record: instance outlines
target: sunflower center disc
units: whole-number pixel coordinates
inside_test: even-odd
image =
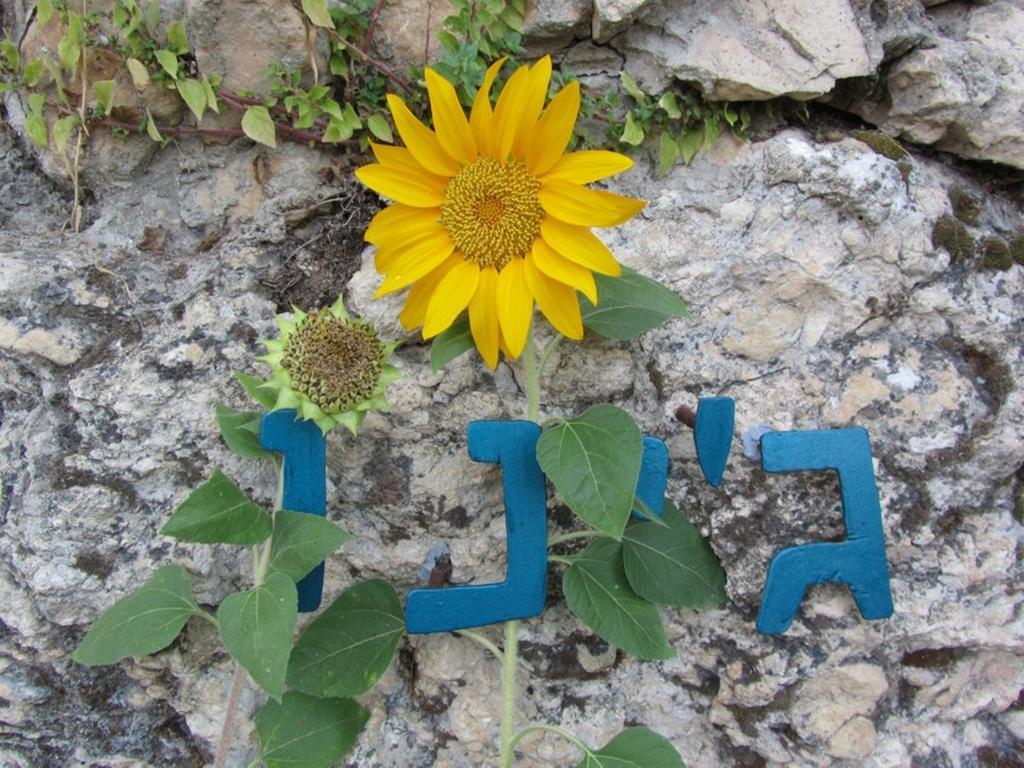
[[[482,158],[461,170],[447,185],[441,221],[448,230],[457,248],[466,258],[479,264],[481,268],[490,267],[500,270],[514,258],[526,256],[539,232],[543,211],[538,198],[541,182],[531,175],[522,162],[502,163],[489,158]]]
[[[339,413],[348,410],[372,396],[379,379],[384,350],[374,330],[366,323],[345,321],[326,313],[309,317],[296,328],[288,340],[281,365],[291,374],[293,388],[305,394],[326,413]]]

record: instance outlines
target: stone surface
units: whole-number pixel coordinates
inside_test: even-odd
[[[1024,110],[1024,62],[1019,54],[1024,46],[1024,4],[1018,0],[998,0],[990,4],[950,3],[932,8],[928,20],[932,30],[928,46],[921,46],[897,61],[885,72],[883,88],[874,99],[870,96],[852,105],[854,110],[888,132],[962,156],[995,161],[1024,169],[1024,140],[1020,128],[1020,115]]]
[[[708,0],[694,0],[684,3],[650,3],[631,26],[611,43],[629,59],[631,73],[653,93],[665,89],[674,78],[697,82],[712,100],[764,99],[784,95],[805,100],[829,92],[837,79],[869,75],[874,69],[867,44],[848,0],[769,2],[765,0],[731,0],[725,3]],[[595,13],[595,27],[602,12]]]

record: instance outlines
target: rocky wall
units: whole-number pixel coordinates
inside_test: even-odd
[[[615,2],[546,2],[529,16],[529,49],[551,50],[596,83],[626,68],[651,90],[675,77],[698,83],[712,98],[813,98],[805,125],[765,120],[745,143],[728,138],[662,177],[646,154],[612,188],[651,201],[639,217],[604,236],[620,260],[676,289],[693,313],[627,344],[593,338],[558,349],[543,398],[546,415],[568,414],[607,399],[631,411],[647,433],[666,439],[672,457],[669,494],[709,538],[727,573],[730,603],[712,612],[664,611],[676,660],[648,663],[614,651],[570,616],[553,577],[546,616],[524,623],[521,717],[560,724],[597,745],[626,725],[645,723],[672,740],[689,766],[911,766],[921,768],[1018,766],[1024,753],[1024,414],[1024,240],[1020,111],[1024,6],[1019,0],[941,4],[902,0]],[[97,159],[83,234],[67,232],[67,190],[41,173],[15,128],[5,125],[0,140],[0,673],[0,766],[201,766],[211,762],[232,670],[207,623],[194,621],[169,651],[109,668],[86,669],[68,655],[98,612],[165,562],[181,562],[196,575],[201,603],[214,604],[243,584],[247,556],[230,549],[178,544],[156,533],[176,504],[217,465],[260,500],[270,502],[273,478],[230,453],[217,436],[213,404],[245,402],[232,371],[259,373],[257,340],[272,333],[273,312],[322,303],[343,291],[350,306],[398,338],[397,299],[371,300],[379,278],[359,236],[377,202],[353,183],[349,156],[296,146],[179,142],[114,175],[117,147]],[[393,412],[369,416],[360,438],[330,437],[328,513],[356,536],[327,566],[328,598],[355,580],[381,576],[408,590],[431,543],[449,542],[457,581],[500,579],[504,564],[500,477],[465,454],[465,426],[474,418],[519,418],[526,407],[519,370],[502,364],[493,375],[468,355],[431,374],[428,345],[409,337],[396,356],[406,378],[391,388]],[[736,398],[738,431],[864,426],[872,437],[896,611],[887,621],[864,622],[844,587],[814,587],[790,631],[770,638],[753,631],[767,564],[779,547],[842,536],[836,484],[828,475],[769,476],[736,445],[720,489],[701,480],[691,434],[673,414],[706,394]],[[498,732],[499,671],[491,658],[465,639],[445,634],[406,638],[393,669],[362,700],[374,715],[347,764],[361,768],[491,766]],[[428,5],[410,0],[384,6],[382,52],[402,62],[422,57],[425,24],[407,24]],[[524,740],[518,766],[572,766],[574,749],[554,738]],[[244,43],[245,29],[210,23],[190,15],[190,32],[216,56]],[[902,138],[910,156],[892,160],[870,133],[853,133],[872,124]],[[230,765],[247,765],[254,755],[255,734],[240,735]],[[259,0],[246,13],[286,14],[291,5]],[[568,529],[572,518],[552,500],[551,529]],[[7,2],[3,18],[23,23],[26,10]],[[236,4],[216,3],[221,20]],[[245,712],[261,703],[247,692]]]

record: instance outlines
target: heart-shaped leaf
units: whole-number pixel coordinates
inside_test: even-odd
[[[306,628],[295,645],[289,664],[287,680],[289,686],[312,695],[324,697],[359,695],[374,685],[390,664],[400,639],[405,630],[405,623],[398,597],[391,585],[384,580],[376,579],[361,583],[344,592],[315,620]]]
[[[92,626],[73,654],[74,660],[89,666],[111,664],[130,656],[139,656],[154,653],[167,647],[179,634],[191,615],[200,611],[192,595],[192,580],[187,571],[179,565],[165,565],[160,568],[141,588],[119,600],[106,610]]]
[[[622,273],[619,277],[595,275],[598,293],[598,303],[596,307],[580,294],[582,319],[586,328],[604,337],[620,340],[632,339],[674,317],[687,317],[689,313],[684,303],[674,292],[659,283],[624,266]]]
[[[317,515],[281,510],[275,515],[273,537],[271,547],[270,571],[284,573],[297,582],[328,556],[334,552],[350,539],[351,535],[335,523]]]
[[[585,759],[576,768],[685,768],[685,764],[673,745],[665,738],[645,727],[630,727],[619,733],[600,750],[589,753]]]
[[[725,574],[715,554],[696,528],[670,501],[666,500],[660,524],[640,522],[629,524],[623,536],[623,559],[625,572],[631,586],[637,594],[653,603],[692,608],[705,608],[722,604],[727,599],[725,591]]]
[[[617,539],[621,536],[631,511],[642,460],[642,434],[630,415],[616,406],[601,404],[591,408],[578,417],[566,420],[544,431],[537,443],[537,459],[544,473],[549,477],[571,509],[591,526]]]
[[[270,701],[260,709],[255,719],[261,746],[259,758],[268,768],[332,768],[352,749],[369,716],[369,711],[350,699],[322,699],[296,692],[287,692],[280,703]]]
[[[225,442],[232,451],[245,458],[259,458],[270,457],[274,455],[260,447],[258,437],[260,413],[253,411],[238,411],[222,404],[218,403],[215,408],[218,425]]]
[[[462,313],[451,326],[436,337],[431,346],[431,369],[435,372],[440,370],[450,362],[474,347],[467,313]]]
[[[622,564],[622,544],[603,537],[593,542],[580,554],[572,558],[573,563],[563,576],[563,591],[570,610],[599,636],[608,642],[639,657],[649,659],[669,659],[676,654],[668,643],[658,610],[654,605],[635,594],[626,577]]]
[[[217,543],[243,545],[259,544],[270,536],[272,531],[272,522],[269,514],[253,502],[229,479],[220,470],[216,470],[211,479],[195,490],[178,508],[161,530],[162,533],[180,540],[201,543]]]
[[[283,692],[297,613],[297,591],[294,581],[283,572],[272,575],[262,584],[244,592],[233,594],[224,599],[217,613],[221,638],[229,652],[249,673],[257,684],[278,701]]]

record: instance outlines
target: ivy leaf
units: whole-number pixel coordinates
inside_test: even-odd
[[[658,610],[654,605],[635,594],[630,586],[622,565],[622,544],[605,538],[593,541],[582,553],[572,558],[573,562],[563,577],[563,589],[567,604],[572,613],[606,641],[628,652],[645,659],[667,659],[675,656],[675,652],[667,640]]]
[[[675,139],[666,131],[661,132],[659,142],[659,170],[662,175],[666,175],[679,158],[679,148]]]
[[[257,713],[255,720],[261,746],[259,758],[269,768],[332,768],[351,750],[369,718],[369,711],[350,699],[322,699],[295,692],[287,692],[279,703],[270,700]]]
[[[302,0],[302,7],[303,11],[312,23],[317,26],[334,30],[335,26],[328,10],[326,0]]]
[[[367,118],[367,127],[376,138],[389,143],[393,142],[393,134],[390,126],[386,119],[380,113],[375,113]]]
[[[214,88],[208,77],[205,77],[200,81],[205,95],[207,107],[214,112],[219,114],[220,108]]]
[[[159,131],[153,118],[149,110],[147,108],[147,114],[146,131],[148,136],[154,141],[163,144],[165,139]]]
[[[180,20],[175,22],[167,29],[166,40],[169,49],[176,54],[186,54],[190,51],[184,21]]]
[[[643,141],[645,136],[644,130],[640,124],[634,119],[634,113],[631,111],[626,114],[626,122],[619,140],[624,143],[636,146],[640,145]]]
[[[666,500],[660,524],[649,522],[630,523],[623,536],[623,564],[628,581],[638,595],[653,603],[698,609],[721,605],[727,598],[725,591],[725,573],[714,553],[695,527],[670,501]]]
[[[224,599],[217,613],[220,635],[231,656],[249,672],[255,682],[276,700],[280,700],[283,692],[297,613],[298,597],[294,581],[284,573],[272,574],[263,584],[247,591],[233,594]]]
[[[242,118],[241,125],[243,132],[252,140],[271,147],[276,147],[276,128],[267,108],[263,106],[252,106],[247,109]]]
[[[52,129],[52,134],[54,142],[59,152],[63,153],[66,149],[74,129],[79,123],[79,115],[72,115],[60,119],[55,122]]]
[[[682,116],[682,112],[678,104],[677,96],[671,92],[665,92],[660,98],[658,102],[658,106],[665,111],[669,118],[678,119]]]
[[[261,543],[271,535],[272,525],[270,515],[252,501],[229,479],[218,468],[211,479],[195,490],[178,508],[161,530],[163,534],[184,541],[213,544],[217,543],[243,545],[251,545]]]
[[[235,377],[243,386],[246,390],[248,394],[268,411],[273,409],[276,403],[276,396],[273,391],[263,388],[264,381],[254,376],[240,372],[236,372]]]
[[[39,0],[36,7],[36,20],[40,26],[45,26],[52,17],[54,12],[54,5],[52,0]]]
[[[689,317],[685,303],[673,292],[659,283],[624,266],[622,274],[617,277],[595,275],[598,291],[598,305],[594,306],[584,296],[580,298],[583,323],[590,330],[604,337],[620,340],[632,339],[674,317]]]
[[[171,78],[176,80],[178,75],[179,62],[177,56],[171,51],[164,49],[155,50],[155,57],[160,65]]]
[[[113,98],[114,80],[105,80],[103,81],[94,81],[93,86],[94,94],[96,99],[97,105],[103,115],[109,114],[113,104]]]
[[[600,404],[590,408],[579,417],[566,420],[544,431],[537,443],[537,459],[544,473],[549,477],[571,509],[589,525],[616,539],[620,539],[631,511],[642,459],[642,434],[630,415],[618,407],[608,404]]]
[[[47,124],[44,117],[39,114],[30,114],[26,116],[24,124],[26,132],[31,140],[39,147],[45,149],[49,148]]]
[[[624,87],[628,94],[634,98],[639,103],[646,101],[646,96],[640,88],[633,77],[626,72],[621,72],[621,80]]]
[[[192,595],[192,580],[187,571],[179,565],[164,565],[138,590],[120,599],[104,612],[93,625],[75,650],[72,659],[89,666],[112,664],[126,657],[152,654],[167,647],[178,636],[191,615],[200,611]]]
[[[704,127],[703,148],[711,148],[718,140],[720,135],[719,118],[713,115],[710,115],[704,118]]]
[[[253,411],[249,412],[238,411],[217,402],[215,409],[218,424],[224,441],[233,452],[245,458],[261,458],[270,457],[274,455],[260,447],[258,437],[258,423],[261,417],[261,413]],[[252,429],[253,422],[257,422],[256,430]]]
[[[69,12],[66,31],[58,43],[58,56],[65,69],[71,72],[76,72],[81,51],[81,42],[83,31],[82,17],[74,12]]]
[[[691,128],[685,131],[678,139],[680,152],[684,162],[688,165],[704,143],[704,138],[703,125],[695,128]]]
[[[34,59],[26,64],[23,71],[24,84],[31,88],[37,86],[41,80],[45,71],[45,65],[42,59]]]
[[[318,515],[281,510],[277,512],[274,519],[274,529],[271,547],[270,572],[282,572],[297,582],[310,572],[313,568],[353,537],[338,525]]]
[[[129,58],[125,61],[134,85],[136,89],[141,91],[149,85],[150,79],[148,70],[142,62],[135,58]]]
[[[293,649],[288,669],[287,682],[289,686],[303,692],[320,697],[353,696],[367,691],[374,685],[390,664],[405,627],[401,606],[394,588],[386,581],[375,579],[359,584],[345,591],[316,619],[305,629]]]
[[[197,122],[201,121],[207,105],[207,95],[202,83],[198,79],[187,78],[177,81],[177,88],[179,93],[195,117]]]
[[[434,338],[431,347],[431,370],[436,372],[442,369],[450,362],[474,347],[474,343],[471,332],[467,313],[462,313],[450,327]]]
[[[624,730],[618,734],[601,749],[595,752],[590,752],[584,760],[578,764],[577,768],[685,768],[685,764],[675,748],[667,739],[645,727],[631,727]]]

